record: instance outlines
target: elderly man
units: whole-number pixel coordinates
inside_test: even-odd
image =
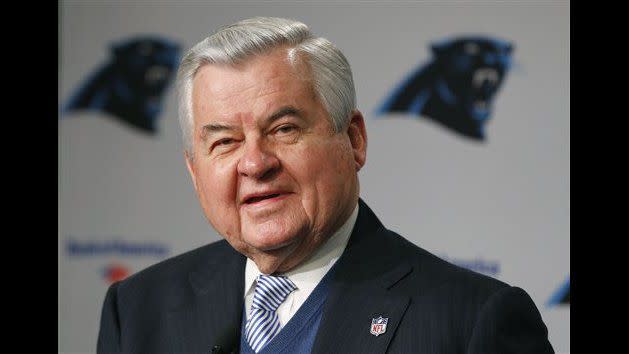
[[[177,353],[227,352],[262,353],[552,353],[546,328],[533,302],[523,290],[455,266],[437,258],[384,227],[360,197],[357,173],[366,162],[367,138],[363,115],[357,110],[351,68],[342,53],[326,39],[314,37],[303,23],[277,18],[251,18],[226,27],[194,46],[184,58],[178,72],[179,114],[184,140],[186,162],[200,203],[210,223],[225,239],[160,263],[111,286],[104,302],[97,352]]]

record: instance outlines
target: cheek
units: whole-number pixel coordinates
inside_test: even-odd
[[[308,146],[302,149],[297,154],[291,154],[284,159],[289,170],[308,199],[316,200],[327,197],[339,198],[338,193],[345,189],[344,186],[353,173],[353,161],[351,148],[342,142],[334,141],[328,141],[323,143]]]
[[[228,164],[218,164],[210,166],[205,166],[198,183],[199,187],[199,194],[202,208],[207,219],[216,230],[220,234],[230,242],[238,242],[240,232],[239,217],[236,205],[237,186],[237,182],[234,171]]]
[[[220,215],[219,220],[226,217],[233,210],[236,197],[236,181],[234,177],[233,169],[227,164],[217,164],[212,166],[206,165],[201,167],[198,180],[199,192],[202,203],[207,215]]]

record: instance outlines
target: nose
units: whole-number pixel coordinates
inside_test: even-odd
[[[267,178],[279,169],[280,164],[279,160],[272,150],[272,149],[264,145],[264,143],[258,140],[259,141],[250,141],[245,143],[245,147],[243,155],[239,161],[237,168],[240,175],[258,179],[262,179]]]

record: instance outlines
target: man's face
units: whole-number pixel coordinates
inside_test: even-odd
[[[349,127],[338,133],[334,132],[327,112],[318,99],[312,85],[309,65],[298,56],[293,64],[288,59],[289,49],[281,47],[268,54],[255,57],[237,66],[205,65],[197,73],[193,82],[194,158],[187,161],[201,205],[210,223],[237,250],[252,259],[264,273],[285,272],[300,263],[346,221],[357,203],[358,193],[357,171],[364,165],[366,154],[366,131],[361,113],[353,110]]]

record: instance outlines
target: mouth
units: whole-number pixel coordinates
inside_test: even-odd
[[[474,102],[474,109],[481,112],[488,111],[489,107],[486,101],[480,100]]]
[[[279,192],[268,192],[266,193],[261,193],[251,194],[244,197],[242,201],[242,205],[256,205],[261,204],[266,201],[275,201],[281,199],[289,193]]]
[[[490,68],[482,68],[475,71],[473,77],[472,82],[474,89],[480,89],[487,85],[493,88],[493,87],[497,86],[499,79],[497,70]]]

